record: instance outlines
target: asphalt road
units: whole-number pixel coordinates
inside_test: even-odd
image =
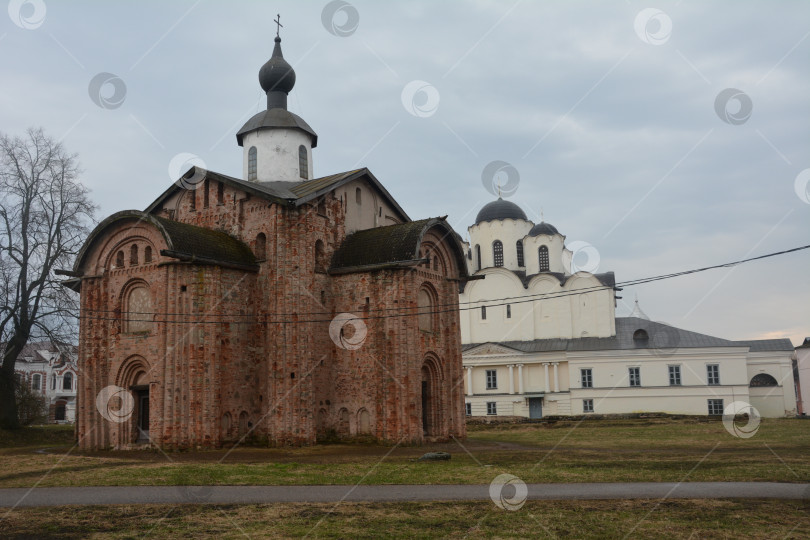
[[[78,505],[207,503],[216,504],[237,504],[303,502],[373,502],[490,500],[490,485],[365,485],[357,486],[333,485],[329,486],[126,486],[92,487],[6,488],[0,489],[0,507],[36,507]],[[527,498],[531,500],[546,499],[673,499],[756,498],[783,499],[810,499],[810,484],[799,484],[756,482],[687,482],[683,483],[603,483],[527,484]],[[516,496],[515,488],[507,485],[501,495],[509,499]]]

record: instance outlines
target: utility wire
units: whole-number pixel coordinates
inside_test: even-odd
[[[484,307],[495,307],[504,305],[556,299],[562,297],[585,294],[591,292],[621,288],[674,278],[721,268],[728,268],[754,261],[778,256],[807,249],[810,245],[806,245],[790,249],[726,263],[684,271],[618,282],[613,286],[596,286],[555,293],[538,293],[529,295],[435,305],[428,310],[421,310],[417,307],[403,307],[363,309],[364,312],[400,311],[393,314],[356,316],[355,319],[368,320],[420,315],[425,314],[467,311]],[[242,324],[298,324],[324,322],[329,322],[333,319],[295,319],[269,320],[265,317],[280,315],[290,317],[304,315],[331,315],[333,311],[325,312],[277,313],[268,313],[262,316],[251,314],[231,314],[227,317],[250,317],[255,320],[231,320],[219,315],[201,314],[197,317],[207,318],[215,316],[216,320],[180,320],[135,318],[127,320],[139,322],[156,322],[178,324],[221,324],[225,323]],[[157,316],[158,312],[120,312],[113,310],[105,310],[83,308],[81,312],[104,313],[117,313],[112,317],[78,315],[78,319],[119,321],[123,315],[138,315]],[[160,313],[161,316],[179,316],[186,317],[194,313]],[[433,309],[446,307],[450,309]]]

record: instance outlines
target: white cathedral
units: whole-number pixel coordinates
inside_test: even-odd
[[[536,418],[553,415],[612,414],[646,412],[698,415],[719,415],[732,402],[744,402],[754,406],[762,417],[783,417],[797,414],[791,357],[794,349],[789,339],[730,341],[651,321],[637,305],[629,317],[615,317],[617,286],[613,272],[594,274],[572,268],[573,254],[565,245],[565,236],[549,223],[534,224],[517,204],[499,198],[483,207],[468,230],[469,242],[464,243],[471,280],[462,288],[460,299],[466,412],[468,416],[518,416]]]

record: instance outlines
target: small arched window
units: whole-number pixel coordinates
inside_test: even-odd
[[[63,379],[63,390],[72,390],[72,373],[68,372],[64,374]]]
[[[116,259],[115,266],[117,268],[123,268],[124,266],[124,252],[122,251],[118,251],[116,255]]]
[[[132,266],[136,266],[139,264],[138,261],[138,249],[136,244],[133,244],[130,248],[130,265]]]
[[[52,390],[56,390],[56,380],[57,378],[55,373],[53,373],[51,379],[51,388]]]
[[[360,187],[357,187],[355,192],[356,194],[356,204],[361,206],[362,202],[362,192]]]
[[[144,250],[144,262],[147,263],[151,263],[152,261],[152,249],[150,246],[146,246]]]
[[[493,244],[493,252],[494,266],[498,267],[502,267],[504,265],[503,250],[503,245],[500,240],[496,240]]]
[[[755,375],[750,382],[750,387],[773,387],[778,386],[777,380],[773,376],[763,373]]]
[[[482,266],[481,255],[480,245],[476,245],[475,248],[476,256],[477,270],[481,270]]]
[[[258,260],[264,260],[266,257],[266,237],[264,233],[260,233],[256,236],[255,245],[255,255]]]
[[[544,245],[539,248],[539,272],[545,272],[549,271],[549,254],[547,246]]]
[[[325,254],[324,245],[323,241],[319,239],[315,243],[314,254],[315,272],[320,273],[326,273],[325,258]]]
[[[223,438],[228,438],[231,430],[231,416],[230,412],[225,412],[221,419],[221,429]]]
[[[303,179],[308,179],[308,156],[306,147],[303,145],[299,145],[299,176]]]
[[[242,411],[239,417],[238,434],[240,438],[246,436],[248,433],[249,421],[249,417],[247,411]]]
[[[217,204],[220,205],[224,204],[224,183],[220,182],[218,182],[217,189]]]
[[[434,255],[433,262],[433,270],[438,272],[439,270],[440,264],[440,260],[439,262],[440,257],[438,255]]]
[[[419,289],[417,300],[418,314],[418,324],[419,330],[429,332],[433,330],[433,326],[432,322],[433,316],[433,301],[431,292],[424,286]]]
[[[248,180],[253,181],[257,180],[257,148],[254,146],[249,149],[248,154]]]
[[[523,245],[522,240],[517,240],[516,245],[517,261],[518,267],[524,267],[524,258]]]
[[[42,390],[41,386],[42,384],[41,374],[34,374],[32,377],[32,389],[38,392]]]

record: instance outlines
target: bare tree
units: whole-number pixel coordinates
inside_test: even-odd
[[[60,143],[46,136],[41,129],[29,129],[25,137],[10,137],[0,132],[0,342],[3,356],[0,368],[0,427],[10,429],[20,427],[15,399],[14,370],[17,357],[29,339],[48,338],[58,342],[75,342],[78,310],[78,299],[75,293],[60,285],[54,271],[59,268],[69,268],[89,231],[95,208],[89,198],[87,189],[77,181],[79,171],[75,154],[68,154]]]

